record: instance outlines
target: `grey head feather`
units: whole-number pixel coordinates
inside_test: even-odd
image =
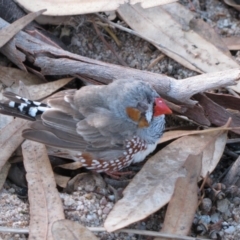
[[[146,116],[150,122],[152,117],[153,111],[153,106],[155,98],[159,97],[159,94],[152,88],[151,88],[149,84],[142,81],[134,80],[127,80],[118,80],[106,86],[105,93],[106,91],[105,97],[105,101],[109,103],[109,109],[114,112],[117,116],[128,120],[129,121],[133,121],[127,116],[126,109],[128,107],[139,108],[140,103],[142,108],[145,106],[151,114],[150,118]]]

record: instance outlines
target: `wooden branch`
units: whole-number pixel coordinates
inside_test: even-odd
[[[146,71],[139,70],[107,63],[95,60],[75,54],[63,50],[47,44],[22,31],[15,35],[14,39],[7,43],[0,51],[9,58],[13,60],[12,52],[6,50],[13,41],[17,49],[16,54],[18,56],[20,51],[25,54],[26,58],[30,61],[37,67],[41,68],[41,73],[45,75],[72,75],[77,74],[88,77],[106,84],[114,80],[121,79],[135,79],[149,82],[161,96],[174,102],[187,104],[188,105],[193,105],[197,102],[190,99],[190,97],[196,93],[205,91],[209,89],[233,85],[240,79],[240,70],[236,69],[227,70],[222,72],[205,74],[181,80],[177,80],[162,74],[158,74]],[[0,18],[0,29],[8,24]],[[19,67],[19,56],[17,64]]]

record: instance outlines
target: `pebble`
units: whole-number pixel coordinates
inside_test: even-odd
[[[76,202],[70,197],[68,197],[64,199],[64,202],[65,206],[70,206],[74,204]]]
[[[234,233],[236,229],[234,226],[229,226],[228,228],[224,230],[225,233],[230,234]]]

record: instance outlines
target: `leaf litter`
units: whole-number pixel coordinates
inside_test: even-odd
[[[208,171],[212,171],[215,167],[219,160],[222,155],[227,138],[227,129],[221,128],[215,130],[220,132],[218,133],[209,132],[207,133],[193,133],[196,135],[190,136],[186,136],[180,137],[186,133],[173,133],[174,137],[171,138],[181,137],[167,146],[150,159],[143,168],[124,191],[124,196],[115,206],[113,210],[110,214],[105,224],[108,230],[118,229],[119,227],[124,226],[132,222],[137,221],[144,218],[149,214],[155,211],[165,204],[170,200],[170,204],[175,201],[173,197],[171,201],[171,196],[176,196],[177,191],[185,186],[191,187],[190,179],[189,181],[188,176],[188,165],[185,161],[192,152],[196,157],[196,147],[197,145],[199,155],[202,151],[203,154],[202,159],[202,171],[200,175],[202,178],[206,177]],[[139,198],[142,200],[147,202],[149,196],[155,200],[156,204],[151,209],[148,205],[146,209],[136,206],[135,205],[135,210],[138,210],[139,216],[134,216],[138,214],[135,213],[133,208],[132,210],[134,214],[130,215],[129,220],[124,222],[124,215],[129,214],[126,212],[124,212],[125,208],[122,208],[121,213],[123,215],[116,215],[118,219],[111,218],[118,211],[120,212],[121,201],[124,201],[128,195],[132,194],[133,195],[140,190],[147,193],[144,183],[139,179],[146,179],[146,181],[150,181],[155,175],[151,176],[147,175],[145,168],[148,166],[147,170],[150,170],[150,173],[155,173],[154,167],[150,168],[151,161],[157,165],[155,166],[161,165],[158,161],[157,156],[164,161],[164,160],[160,153],[165,151],[166,157],[169,161],[169,163],[165,163],[164,166],[166,171],[163,175],[163,180],[159,181],[164,183],[161,188],[158,185],[156,189],[160,188],[160,192],[165,190],[164,194],[160,195],[157,191],[151,190],[151,182],[150,187],[150,195],[145,194],[146,197]],[[226,106],[225,101],[224,103],[210,97],[207,93],[204,97],[205,101],[204,101],[198,97],[194,98],[198,101],[199,106],[201,106],[203,110],[202,113],[202,120],[204,116],[206,125],[210,126],[212,123],[219,126],[225,123],[228,117],[232,117],[232,126],[238,126],[238,110],[236,106]],[[185,57],[183,54],[183,58],[186,60],[185,67],[195,68],[196,71],[206,72],[211,71],[216,71],[219,66],[214,65],[215,58],[207,68],[204,68],[206,59],[202,62],[198,60],[205,56],[203,53],[199,55],[194,54],[196,58],[192,61],[195,65],[190,67],[188,60],[192,57]],[[213,43],[209,41],[209,49],[211,49],[210,54],[214,49],[215,53],[211,55],[214,56],[216,52],[225,64],[225,60],[229,64],[233,64],[229,67],[237,67],[234,61],[230,60],[229,53],[226,52],[226,48],[224,47],[224,51],[221,50],[221,54],[220,55],[219,44],[222,45],[218,41],[218,46]],[[186,21],[186,28],[183,26],[179,34],[183,34],[182,30],[188,32],[188,25],[193,23],[191,17],[190,20]],[[175,164],[175,168],[168,164],[175,160],[171,156],[170,151],[176,155],[178,160]],[[201,41],[196,39],[200,39],[201,35],[196,38],[194,38],[196,43],[204,42],[208,41],[204,36]],[[191,116],[195,115],[196,116],[194,120],[197,120],[197,111],[190,113],[193,115],[186,115],[183,113],[179,114],[183,116],[185,115],[191,119]],[[137,201],[136,197],[135,200],[129,200],[125,203],[131,206],[133,201]],[[209,114],[214,109],[218,115],[213,115]],[[176,16],[172,15],[171,14],[172,20],[177,20],[173,18],[180,17],[176,14]],[[177,56],[175,59],[172,54],[168,54],[177,61],[180,61]],[[200,26],[194,23],[194,31]],[[192,16],[188,10],[188,14],[181,14],[185,16]],[[173,175],[177,172],[176,176],[172,178],[167,175]],[[237,87],[232,87],[232,89],[238,92]],[[196,183],[195,185],[194,196],[196,196]],[[135,185],[135,189],[131,190],[128,189]],[[179,214],[179,220],[181,217],[181,210],[179,206],[180,213]],[[163,10],[170,11],[168,6]],[[224,117],[220,122],[218,119],[219,117]],[[179,5],[180,12],[184,11]],[[195,49],[190,49],[192,50],[191,54],[195,52]],[[169,216],[167,212],[166,223]],[[226,98],[226,103],[231,98]],[[188,223],[185,229],[187,229],[190,223]],[[159,195],[156,199],[154,194]],[[43,88],[43,93],[46,89],[48,88]],[[176,147],[174,144],[178,145],[181,147]],[[189,39],[191,39],[191,33],[188,34],[190,35]],[[163,49],[164,54],[168,55]],[[157,174],[156,179],[160,178]],[[212,61],[212,58],[209,58],[209,61]],[[184,64],[184,61],[181,60],[181,63]],[[193,167],[192,171],[193,170],[198,168]],[[138,191],[135,191],[138,185]],[[169,230],[173,233],[175,230]],[[162,60],[161,56],[158,61]],[[178,228],[179,224],[174,227]],[[170,34],[174,36],[174,32]],[[33,87],[33,89],[37,89],[37,87]],[[197,206],[193,203],[193,207]],[[188,194],[185,194],[187,199]],[[175,220],[170,220],[171,223]],[[194,212],[192,210],[190,215]],[[170,140],[171,136],[167,139]],[[195,151],[194,148],[194,142],[195,144]],[[182,156],[183,159],[179,160]],[[47,72],[45,69],[45,75]],[[238,132],[237,128],[235,132]],[[204,140],[206,141],[204,146]],[[203,149],[200,149],[202,145]],[[191,147],[191,150],[187,149]],[[174,191],[174,189],[176,183],[176,187]],[[109,223],[111,219],[113,221]],[[169,174],[168,171],[171,173],[173,174]],[[228,113],[226,116],[226,111]],[[122,220],[124,223],[121,223]],[[137,9],[137,5],[135,9]],[[124,21],[128,22],[127,20]],[[113,222],[115,221],[118,223]],[[190,26],[193,27],[193,25]],[[185,144],[185,146],[182,145]],[[170,168],[173,167],[173,169]],[[127,192],[130,191],[130,193]],[[182,191],[179,192],[182,193]]]

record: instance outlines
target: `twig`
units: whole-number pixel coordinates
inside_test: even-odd
[[[143,230],[131,229],[121,229],[116,231],[115,232],[115,233],[122,232],[132,234],[144,235],[147,236],[160,237],[172,239],[181,240],[209,240],[205,238],[204,239],[200,238],[196,238],[187,236],[181,236],[172,234],[168,234],[159,232]],[[29,229],[12,228],[6,227],[0,227],[0,232],[18,233],[27,234],[29,233]],[[95,232],[106,232],[106,229],[102,227],[87,227],[90,231]]]

